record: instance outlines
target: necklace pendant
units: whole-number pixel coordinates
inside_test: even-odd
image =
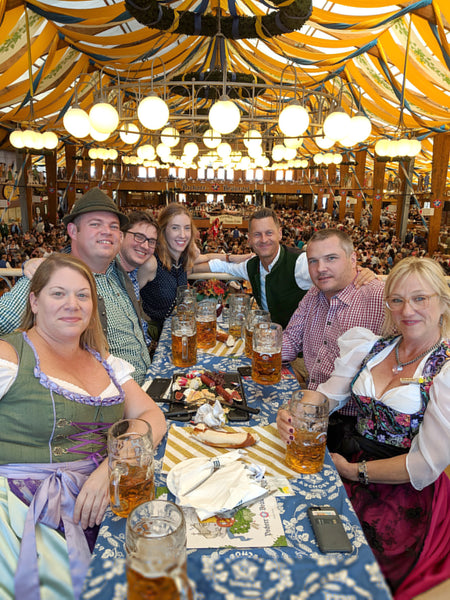
[[[395,374],[399,373],[399,372],[403,371],[403,366],[399,365],[397,365],[392,368],[392,372]]]

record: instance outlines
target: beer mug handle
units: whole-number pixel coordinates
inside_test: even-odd
[[[116,507],[120,507],[120,500],[119,487],[121,476],[126,474],[128,470],[125,465],[117,464],[111,472],[110,478],[110,482],[112,489],[111,497],[111,501],[112,505]]]
[[[183,335],[182,338],[182,359],[183,361],[187,361],[188,359],[188,337],[187,335]]]
[[[181,570],[177,569],[173,575],[173,579],[175,583],[177,589],[179,593],[179,600],[193,600],[193,594],[192,589],[188,581],[185,573]]]

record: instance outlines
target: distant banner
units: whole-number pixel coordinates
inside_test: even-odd
[[[238,216],[230,215],[220,215],[218,216],[211,216],[210,219],[210,223],[213,223],[217,218],[221,223],[225,224],[232,225],[242,225],[242,221],[243,221],[242,217]]]

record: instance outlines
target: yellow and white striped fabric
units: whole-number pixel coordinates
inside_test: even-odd
[[[280,438],[275,424],[266,426],[244,427],[223,427],[223,429],[235,432],[240,431],[247,431],[258,435],[260,441],[256,444],[245,449],[249,461],[261,464],[266,467],[266,473],[270,475],[282,475],[289,478],[299,477],[299,473],[288,468],[284,463],[285,451],[285,445]],[[211,458],[229,452],[229,448],[216,448],[205,445],[197,441],[191,434],[193,426],[183,427],[172,425],[169,431],[162,470],[165,474],[177,464],[184,460],[197,457]]]
[[[214,347],[203,351],[207,353],[219,357],[239,357],[243,355],[245,347],[245,340],[241,338],[236,341],[233,347],[229,347],[224,343],[218,341]]]

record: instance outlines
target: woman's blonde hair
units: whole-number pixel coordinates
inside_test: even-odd
[[[170,271],[172,267],[172,257],[170,254],[165,233],[171,219],[179,215],[185,215],[189,217],[191,228],[191,237],[188,244],[182,253],[180,259],[182,265],[185,270],[191,269],[197,255],[195,240],[196,239],[197,229],[193,223],[192,218],[187,208],[181,204],[173,203],[165,207],[160,213],[158,217],[159,232],[158,235],[157,252],[160,260],[165,268]]]
[[[96,284],[93,276],[90,270],[85,263],[69,254],[54,253],[42,262],[37,269],[31,281],[30,285],[29,294],[34,293],[35,297],[38,297],[42,290],[48,283],[52,275],[61,268],[69,268],[77,272],[87,280],[90,289],[93,307],[91,316],[87,329],[80,335],[80,347],[84,348],[86,345],[100,353],[103,357],[107,354],[108,346],[107,341],[102,329],[98,313],[98,308]],[[33,327],[35,318],[34,314],[31,307],[30,298],[28,297],[24,315],[22,320],[21,327],[22,331],[27,331]]]
[[[444,339],[448,339],[450,335],[450,289],[446,280],[444,272],[441,266],[435,261],[429,258],[407,257],[396,264],[389,274],[385,282],[384,295],[385,300],[391,296],[393,289],[409,276],[414,275],[425,283],[429,285],[433,292],[438,295],[443,309],[442,318],[440,323],[441,327],[441,335]],[[391,312],[386,306],[386,313],[382,331],[383,335],[389,335],[396,332],[394,321],[393,321]]]

